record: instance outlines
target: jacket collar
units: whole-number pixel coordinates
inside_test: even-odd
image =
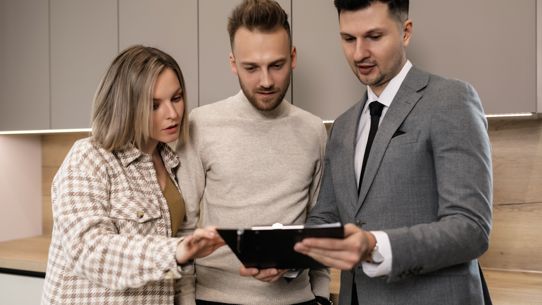
[[[115,152],[124,167],[127,167],[134,162],[140,160],[142,161],[151,160],[151,155],[147,154],[136,148],[133,144],[129,144],[127,148],[123,150]],[[157,148],[160,153],[166,167],[166,168],[171,169],[178,167],[179,163],[180,163],[178,157],[170,146],[164,143],[159,143]]]

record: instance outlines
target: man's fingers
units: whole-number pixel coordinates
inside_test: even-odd
[[[301,241],[301,243],[311,248],[317,248],[330,250],[337,249],[341,249],[345,247],[344,243],[342,239],[328,238],[306,238]]]
[[[261,271],[256,268],[247,268],[243,266],[241,266],[240,271],[240,275],[245,276],[254,276],[258,274]]]

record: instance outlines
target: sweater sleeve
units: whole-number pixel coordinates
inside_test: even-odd
[[[185,201],[186,215],[186,221],[184,224],[184,230],[192,230],[198,227],[200,215],[200,203],[203,196],[205,185],[205,173],[202,160],[200,156],[199,145],[198,141],[201,136],[198,129],[196,109],[190,114],[189,139],[186,143],[180,143],[177,147],[177,152],[180,161],[180,165],[177,174],[180,187]]]
[[[315,165],[315,169],[312,181],[309,192],[309,210],[316,205],[322,179],[324,165],[325,149],[326,149],[327,133],[324,125],[322,124],[318,134],[319,140],[319,158],[317,164]]]
[[[55,234],[59,235],[68,268],[74,273],[96,284],[115,290],[140,287],[151,281],[156,281],[169,278],[179,278],[181,274],[175,258],[175,252],[178,244],[182,239],[155,235],[121,234],[109,214],[110,202],[110,178],[107,171],[107,161],[92,145],[76,143],[70,152],[54,179],[52,197]]]

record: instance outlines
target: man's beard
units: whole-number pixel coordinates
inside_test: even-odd
[[[275,109],[280,105],[284,98],[289,87],[291,76],[291,70],[287,77],[287,81],[283,84],[282,91],[279,92],[276,98],[270,101],[262,102],[256,98],[256,92],[262,92],[269,91],[274,92],[276,91],[276,87],[271,88],[267,89],[261,88],[256,89],[253,94],[247,89],[244,86],[240,79],[239,80],[240,87],[244,94],[252,105],[257,109],[261,111],[271,111]]]

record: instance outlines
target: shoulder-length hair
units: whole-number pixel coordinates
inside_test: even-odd
[[[188,141],[188,113],[186,109],[186,91],[185,84],[181,69],[177,63],[171,56],[156,48],[136,45],[123,50],[113,61],[98,87],[94,100],[91,120],[92,124],[92,140],[108,151],[118,151],[123,150],[132,145],[141,150],[151,136],[152,124],[153,89],[158,76],[166,69],[171,69],[176,75],[180,83],[185,110],[181,123],[181,128],[179,134],[179,141]]]

